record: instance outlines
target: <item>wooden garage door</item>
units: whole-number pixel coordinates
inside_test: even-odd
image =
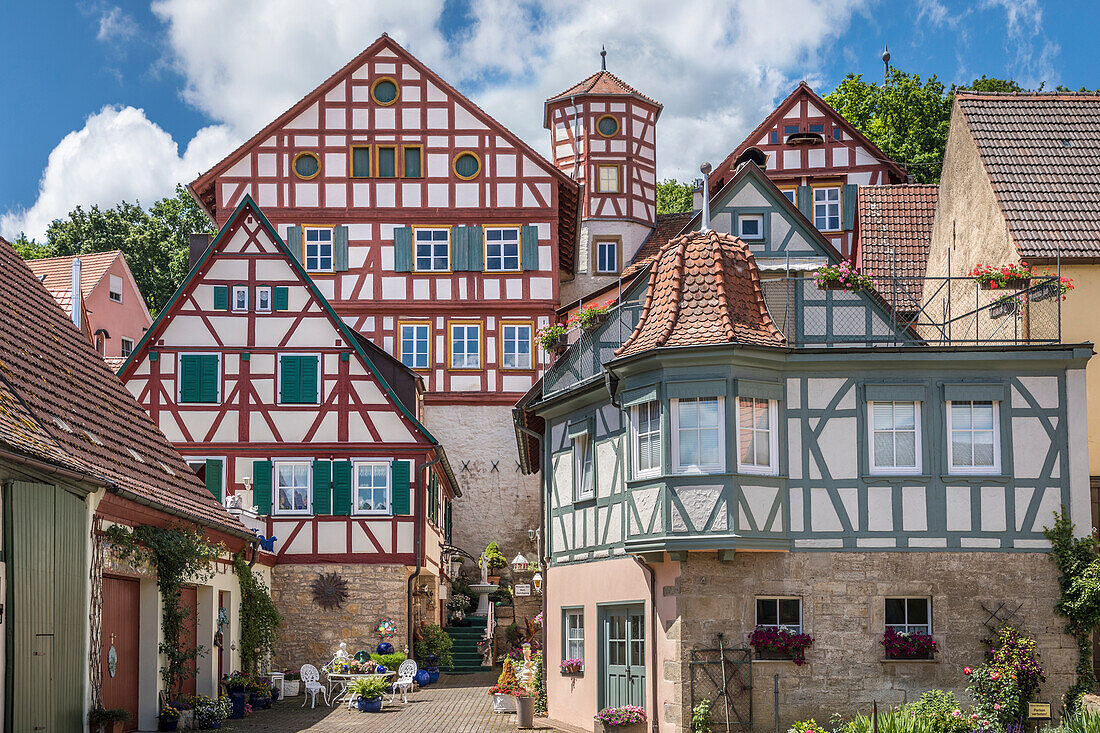
[[[185,610],[186,615],[183,624],[183,629],[181,635],[181,641],[186,648],[194,648],[197,644],[197,593],[195,587],[184,587],[181,591],[181,605]],[[197,658],[190,663],[191,674],[183,680],[181,694],[187,696],[196,694],[196,682]]]
[[[137,729],[139,664],[139,584],[137,580],[108,576],[103,577],[101,672],[103,705],[107,708],[126,708],[131,714],[131,720],[126,723],[125,731]]]

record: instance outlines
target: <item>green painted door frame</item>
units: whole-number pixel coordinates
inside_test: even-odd
[[[630,705],[645,707],[646,669],[645,607],[643,603],[598,606],[599,657],[598,662],[598,699],[600,708]]]

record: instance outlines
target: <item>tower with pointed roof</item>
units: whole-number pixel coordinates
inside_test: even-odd
[[[562,302],[593,290],[617,278],[654,226],[656,210],[656,157],[655,132],[662,105],[638,91],[607,70],[605,49],[601,54],[601,70],[546,101],[544,125],[550,132],[552,147],[551,159],[559,169],[581,184],[580,229],[574,264],[575,279],[562,285]]]

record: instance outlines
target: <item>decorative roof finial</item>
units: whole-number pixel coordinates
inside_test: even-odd
[[[601,48],[601,70],[606,71],[607,67],[606,66],[606,55],[607,57],[606,47],[602,45]]]
[[[709,193],[709,176],[712,171],[712,165],[708,162],[703,162],[700,167],[700,171],[703,175],[703,195],[701,207],[701,222],[700,231],[704,233],[709,232],[711,227]]]
[[[890,63],[891,55],[888,49],[888,45],[884,43],[884,50],[882,54],[881,58],[884,64],[884,84],[886,83],[889,75]]]

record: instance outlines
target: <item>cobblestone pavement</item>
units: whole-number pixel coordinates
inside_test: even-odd
[[[261,710],[242,720],[227,721],[223,730],[239,733],[295,733],[300,731],[313,733],[510,733],[516,730],[516,716],[512,714],[494,714],[487,690],[497,680],[489,673],[458,676],[443,675],[438,683],[410,694],[408,704],[402,704],[399,695],[392,706],[386,703],[380,713],[362,713],[347,710],[346,705],[328,708],[319,695],[317,708],[302,707],[303,696],[275,703],[270,710]],[[536,717],[534,730],[551,731],[557,730]]]

